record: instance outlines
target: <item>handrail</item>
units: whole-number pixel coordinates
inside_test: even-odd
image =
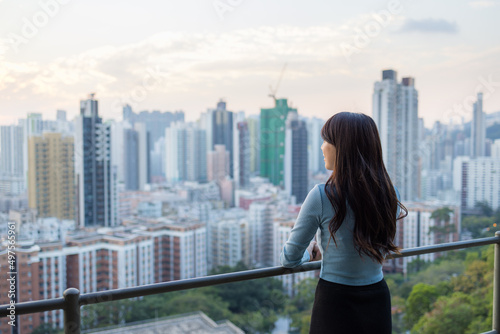
[[[65,333],[80,333],[80,306],[168,292],[184,290],[260,278],[277,276],[301,272],[319,270],[321,265],[321,261],[317,261],[304,264],[295,268],[273,267],[221,274],[145,285],[83,294],[80,295],[78,289],[72,288],[65,290],[64,297],[51,299],[16,303],[15,308],[16,315],[28,314],[61,309],[65,310]],[[497,262],[500,261],[500,241],[500,233],[496,232],[495,237],[491,237],[406,249],[401,250],[400,254],[392,253],[386,257],[392,259],[439,252],[493,244],[497,245],[495,252],[495,263],[493,317],[493,330],[499,329],[495,326],[500,324],[500,318],[496,320],[500,315],[500,307],[495,307],[500,300],[497,296],[500,288],[500,262],[497,267]],[[9,315],[9,305],[0,305],[0,317],[5,317]]]

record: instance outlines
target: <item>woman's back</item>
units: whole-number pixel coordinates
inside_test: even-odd
[[[303,249],[294,245],[302,245],[310,241],[310,235],[315,235],[319,228],[318,243],[323,256],[320,277],[328,281],[349,285],[366,285],[380,281],[383,277],[381,264],[366,256],[361,257],[355,248],[353,239],[354,216],[349,206],[344,222],[336,234],[336,244],[330,239],[329,224],[334,214],[334,210],[325,193],[325,184],[317,184],[309,193],[302,206],[297,219],[303,225],[308,227],[308,231],[294,229],[284,249],[281,259],[282,265],[286,267],[293,267],[297,263],[288,261],[289,258],[295,259],[298,255],[302,255]]]
[[[323,209],[322,218],[319,229],[318,240],[323,257],[320,277],[329,281],[349,285],[366,285],[378,282],[383,278],[382,265],[367,256],[361,257],[355,247],[353,242],[354,214],[348,204],[347,207],[347,213],[343,223],[336,233],[336,244],[330,239],[329,224],[334,214],[334,210],[325,193],[325,184],[321,184],[316,186],[320,194]]]

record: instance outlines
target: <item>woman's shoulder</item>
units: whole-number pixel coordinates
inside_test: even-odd
[[[317,191],[316,188],[321,192],[324,193],[325,188],[326,184],[327,183],[316,183],[312,189],[310,190],[313,191]]]
[[[326,196],[325,192],[325,188],[326,184],[324,183],[317,183],[311,190],[310,192],[314,192],[315,194],[319,194],[319,197],[324,197]]]

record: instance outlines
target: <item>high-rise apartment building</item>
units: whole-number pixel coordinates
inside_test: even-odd
[[[90,94],[89,98],[80,102],[80,114],[75,121],[75,171],[77,191],[78,225],[82,227],[93,226],[117,226],[117,196],[116,181],[117,177],[116,168],[112,165],[111,154],[111,128],[109,124],[104,124],[98,113],[98,101],[94,99],[94,94]]]
[[[414,85],[414,79],[410,77],[403,78],[401,83],[397,83],[397,73],[393,70],[383,70],[382,75],[382,81],[374,83],[373,104],[373,117],[378,129],[382,146],[384,162],[392,181],[398,189],[403,200],[416,200],[419,194],[419,187],[418,183],[420,170],[419,164],[418,137],[418,93]]]
[[[308,170],[314,173],[325,172],[324,162],[321,147],[323,140],[321,136],[321,130],[325,122],[324,120],[315,117],[306,119],[308,139],[307,143],[308,149]]]
[[[67,286],[77,288],[83,293],[87,293],[154,283],[154,242],[149,236],[129,231],[127,233],[110,230],[98,233],[70,236],[64,251],[66,255],[66,266]]]
[[[75,220],[75,188],[74,183],[75,179],[74,158],[74,138],[71,136],[65,136],[59,133],[45,133],[41,136],[33,136],[29,138],[28,151],[29,170],[28,171],[28,194],[30,208],[36,209],[40,217],[55,217],[60,219]]]
[[[150,142],[152,147],[156,141],[165,135],[165,129],[169,127],[173,122],[184,122],[184,112],[180,111],[172,112],[166,112],[154,111],[150,112],[146,111],[142,111],[139,113],[134,113],[132,109],[128,104],[123,107],[123,120],[127,121],[131,124],[140,123],[144,123],[147,131],[150,135]]]
[[[155,180],[163,180],[165,176],[164,174],[165,170],[157,160],[155,160],[155,164],[151,163],[151,157],[152,151],[158,141],[165,136],[165,129],[175,122],[184,122],[184,112],[180,111],[172,112],[166,112],[154,111],[150,112],[146,111],[142,111],[139,113],[134,113],[130,105],[125,105],[123,108],[123,120],[134,127],[134,123],[143,123],[146,129],[142,132],[148,134],[148,151],[147,166],[149,170],[147,171],[148,179],[147,184]]]
[[[123,134],[123,158],[122,162],[123,168],[123,178],[126,190],[139,190],[139,159],[138,161],[139,153],[139,144],[138,133],[133,129],[124,129]]]
[[[249,265],[249,235],[248,222],[243,219],[222,218],[210,223],[210,232],[209,241],[211,244],[211,250],[209,263],[211,264],[212,268],[216,268],[220,266],[234,266],[239,262],[243,262]]]
[[[146,128],[145,123],[137,122],[132,126],[127,120],[123,122],[113,122],[111,125],[111,143],[112,165],[116,166],[117,170],[117,179],[119,183],[123,183],[126,190],[144,190],[146,185],[151,182],[150,165],[150,135]]]
[[[206,135],[205,130],[200,129],[191,123],[175,122],[165,130],[165,171],[167,182],[192,181],[204,182],[207,178],[207,157],[205,141]]]
[[[139,190],[144,190],[146,184],[150,183],[150,145],[150,134],[147,130],[146,123],[134,123],[134,129],[137,133],[137,145],[138,174],[138,180]]]
[[[477,101],[473,105],[473,116],[471,126],[471,157],[475,158],[478,157],[484,157],[486,152],[486,144],[485,146],[486,137],[485,116],[483,110],[483,93],[479,92],[477,95]]]
[[[224,145],[229,153],[230,164],[229,167],[229,175],[232,179],[234,176],[234,168],[233,164],[234,160],[233,139],[233,112],[226,110],[226,101],[221,100],[217,103],[217,107],[212,113],[212,136],[213,144],[212,149],[214,149],[216,145]]]
[[[50,268],[45,272],[51,274],[53,280],[48,282],[41,281],[41,276],[45,273],[40,273],[40,264],[38,255],[41,247],[38,245],[28,245],[17,242],[16,249],[17,277],[16,282],[17,301],[26,301],[43,299],[46,293],[50,295],[55,288],[57,295],[54,297],[59,297],[63,291],[58,292],[54,282],[60,283],[59,277],[50,272]],[[44,318],[48,313],[52,313],[51,316],[62,323],[63,310],[33,314],[19,315],[16,326],[20,333],[30,333],[36,328],[44,322]],[[0,305],[9,304],[11,300],[7,292],[10,290],[11,281],[7,280],[10,277],[3,273],[12,272],[9,268],[9,257],[6,240],[0,249],[0,273],[2,273],[0,283],[0,289],[2,292],[0,295]],[[0,320],[0,329],[1,333],[12,333],[12,327],[9,323],[10,319],[3,316]],[[58,262],[49,260],[48,263],[56,266],[61,264]]]
[[[112,165],[116,165],[117,179],[117,184],[125,183],[126,177],[125,173],[125,169],[128,167],[126,162],[124,162],[125,157],[125,153],[129,148],[130,143],[125,142],[127,139],[126,132],[132,128],[129,122],[124,121],[122,122],[117,122],[115,121],[111,123],[111,157]],[[137,152],[137,144],[135,144],[135,149]],[[138,188],[134,188],[135,191]]]
[[[287,116],[290,111],[298,111],[289,107],[286,99],[275,99],[275,108],[261,109],[260,120],[260,176],[268,178],[272,184],[284,187],[284,164],[285,142],[285,123]]]
[[[454,162],[454,169],[453,173],[454,177],[454,189],[460,192],[461,206],[462,210],[470,211],[475,209],[478,202],[485,202],[494,210],[500,209],[500,157],[483,157],[472,159],[465,157],[457,157]]]
[[[234,137],[235,141],[234,150],[234,157],[235,159],[233,164],[234,168],[234,175],[235,183],[240,187],[248,187],[250,180],[250,161],[251,155],[250,134],[247,121],[243,121],[236,124],[236,133]]]
[[[307,195],[308,191],[308,135],[305,121],[299,120],[297,112],[293,111],[288,113],[286,124],[285,144],[284,165],[284,177],[285,189],[289,195],[294,196],[297,203],[302,203]]]
[[[206,226],[198,221],[182,219],[178,221],[172,221],[161,218],[156,221],[161,224],[149,225],[143,233],[152,237],[154,245],[154,255],[155,263],[153,268],[155,275],[155,282],[160,282],[198,277],[207,275],[207,247],[206,242],[207,238],[207,234]]]
[[[249,148],[249,154],[250,172],[252,176],[258,174],[260,167],[260,119],[258,115],[251,115],[246,120],[248,126],[250,147]]]
[[[25,139],[23,126],[10,125],[12,126],[0,126],[0,194],[18,195],[24,192],[26,188],[26,176],[24,172],[25,162],[24,153],[23,155]]]
[[[207,276],[206,226],[198,221],[182,218],[175,221],[161,218],[142,221],[140,224],[128,227],[102,228],[96,230],[60,235],[60,239],[48,242],[34,241],[17,241],[16,254],[18,277],[17,281],[18,301],[38,300],[59,298],[67,288],[74,287],[82,293],[89,293],[203,276]],[[29,333],[42,324],[49,323],[60,329],[63,328],[64,314],[61,309],[33,314],[21,315],[19,321],[21,333]],[[0,273],[8,272],[7,241],[0,242]],[[0,333],[10,333],[11,329],[7,318],[0,318]],[[8,291],[10,282],[3,278],[0,282],[0,291]],[[8,304],[10,300],[7,293],[1,293],[0,304]]]
[[[207,181],[220,181],[225,179],[229,175],[230,161],[230,155],[225,146],[223,145],[215,145],[214,150],[207,153]]]
[[[272,266],[274,262],[273,255],[273,226],[272,207],[269,203],[263,202],[254,202],[249,205],[248,216],[250,239],[250,253],[252,256],[250,260],[252,265],[257,267]]]

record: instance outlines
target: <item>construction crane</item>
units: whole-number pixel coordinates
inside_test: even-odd
[[[271,92],[268,96],[272,97],[276,102],[276,94],[277,92],[281,81],[287,65],[287,63],[285,63],[283,67],[278,81],[274,90],[270,84],[270,92]]]

